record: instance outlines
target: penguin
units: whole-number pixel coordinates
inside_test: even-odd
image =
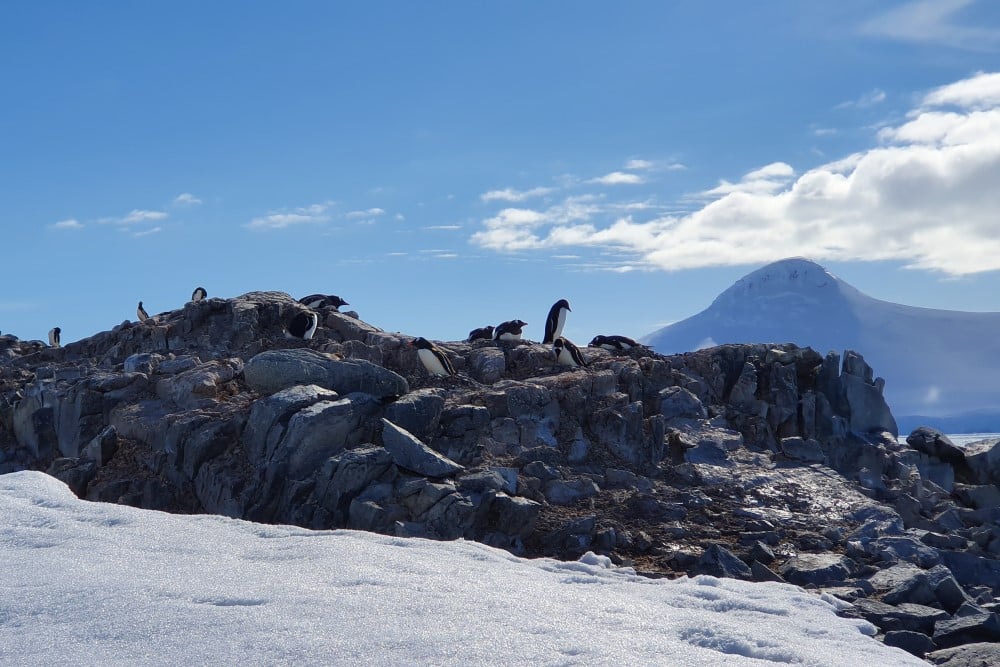
[[[557,337],[553,343],[557,364],[573,367],[584,367],[588,365],[577,346],[567,339],[562,337]]]
[[[528,324],[520,319],[513,320],[504,322],[497,326],[494,331],[494,340],[521,340],[522,328]]]
[[[494,326],[487,326],[471,330],[468,336],[467,342],[472,342],[476,340],[492,340],[494,331]]]
[[[54,348],[60,348],[60,343],[61,327],[55,327],[50,330],[48,335],[49,341],[49,345]]]
[[[339,307],[350,304],[337,295],[312,294],[297,300],[302,304],[313,309],[325,307],[332,307],[339,312]]]
[[[317,313],[310,311],[303,311],[295,315],[289,324],[287,330],[288,335],[292,337],[300,338],[304,340],[311,340],[317,328],[319,319]]]
[[[429,374],[437,376],[451,375],[455,375],[455,370],[448,356],[439,348],[423,337],[418,337],[409,343],[410,347],[415,347],[420,360]]]
[[[196,302],[200,301],[208,297],[205,288],[201,287],[197,287],[192,294],[191,301]]]
[[[140,322],[146,321],[149,317],[148,313],[145,310],[143,306],[142,301],[139,301],[138,304],[136,314],[137,312],[137,317]]]
[[[554,342],[556,338],[560,337],[565,323],[567,312],[571,312],[569,304],[566,299],[559,299],[550,309],[545,322],[545,331],[543,344],[550,344]]]
[[[629,337],[618,335],[598,335],[589,343],[588,347],[597,347],[612,351],[626,351],[636,347],[642,347],[639,343]]]

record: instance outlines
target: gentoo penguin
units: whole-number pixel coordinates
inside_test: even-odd
[[[476,340],[490,340],[493,338],[494,328],[493,326],[487,326],[471,330],[468,336],[467,342],[472,342]]]
[[[311,308],[332,307],[336,310],[339,310],[339,307],[350,304],[337,295],[313,294],[299,299],[299,303]]]
[[[640,347],[639,343],[629,337],[618,335],[599,335],[594,337],[588,346],[602,348],[612,352],[617,351],[626,351],[636,347]]]
[[[528,324],[520,319],[508,321],[499,324],[494,331],[494,338],[497,340],[521,340],[522,328]]]
[[[143,306],[142,301],[139,301],[138,304],[136,314],[137,312],[137,317],[140,322],[145,321],[149,318],[148,314],[145,310]]]
[[[455,375],[455,370],[448,356],[439,348],[423,337],[418,337],[409,343],[409,345],[416,348],[418,356],[420,360],[429,374],[438,376],[449,375]]]
[[[545,322],[545,331],[543,344],[550,344],[554,342],[556,338],[560,337],[565,323],[567,313],[571,311],[568,301],[565,299],[559,299],[550,309]]]
[[[201,287],[197,287],[192,294],[191,301],[196,302],[200,301],[208,297],[205,288]]]
[[[60,347],[60,343],[61,327],[55,327],[50,330],[48,335],[49,341],[50,346],[54,348]]]
[[[562,337],[557,337],[553,344],[557,363],[572,367],[587,366],[587,363],[577,346],[567,339]]]
[[[307,340],[311,340],[317,328],[319,319],[317,314],[311,311],[304,311],[295,315],[287,327],[287,332],[290,336]]]

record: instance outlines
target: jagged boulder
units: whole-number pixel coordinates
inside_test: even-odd
[[[399,467],[424,476],[437,478],[453,476],[464,468],[463,467],[428,447],[412,434],[389,421],[383,418],[381,435],[383,444],[395,463]]]

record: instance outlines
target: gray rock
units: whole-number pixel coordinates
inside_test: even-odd
[[[1000,642],[1000,618],[994,613],[982,613],[967,616],[957,617],[940,621],[935,624],[933,639],[937,646],[944,648],[976,642]]]
[[[403,396],[398,400],[386,406],[385,415],[386,419],[419,438],[429,436],[437,429],[444,409],[445,401],[445,392],[441,389],[427,388],[414,391]]]
[[[865,545],[865,551],[870,555],[883,561],[904,561],[913,563],[922,568],[929,568],[941,562],[941,556],[937,549],[927,546],[915,537],[907,536],[887,536],[873,539]]]
[[[678,417],[697,419],[704,419],[708,417],[707,410],[697,396],[685,388],[675,386],[662,389],[659,395],[660,403],[660,413],[667,419]]]
[[[937,650],[926,654],[925,658],[931,664],[943,667],[994,667],[1000,664],[1000,643],[990,642],[977,642],[949,648]]]
[[[568,480],[551,480],[544,484],[544,494],[549,503],[556,505],[571,505],[582,499],[591,497],[598,494],[600,490],[598,486],[593,480],[585,478],[579,478]]]
[[[707,547],[695,566],[695,570],[699,573],[722,578],[731,578],[747,580],[753,579],[753,574],[750,568],[734,554],[723,546],[713,543]]]
[[[368,394],[352,394],[332,401],[320,401],[298,411],[290,419],[285,435],[277,449],[273,458],[288,461],[288,478],[303,479],[309,476],[328,458],[344,450],[371,441],[374,434],[374,427],[370,420],[378,412],[380,405]]]
[[[163,356],[155,353],[137,353],[126,358],[123,364],[124,371],[127,373],[143,373],[149,375],[155,372],[159,364],[164,358]]]
[[[337,393],[315,385],[297,385],[277,392],[254,401],[243,436],[243,441],[248,457],[251,461],[265,460],[269,459],[283,436],[289,422],[295,413],[304,408],[321,401],[332,401],[339,397]]]
[[[780,446],[783,454],[789,458],[807,463],[822,463],[826,461],[826,456],[820,443],[814,439],[804,439],[800,437],[789,437],[781,439]]]
[[[95,461],[89,459],[69,458],[56,458],[46,471],[46,473],[58,479],[67,485],[74,494],[81,498],[86,497],[87,487],[96,475],[98,466]]]
[[[488,517],[488,527],[505,534],[525,539],[533,532],[542,506],[538,503],[522,497],[512,497],[502,493],[498,493],[492,502]]]
[[[866,619],[884,631],[907,630],[928,634],[932,632],[935,624],[948,619],[949,615],[944,611],[927,606],[907,603],[896,606],[872,599],[858,599],[853,602],[852,615]]]
[[[502,350],[494,347],[478,347],[470,352],[470,373],[476,380],[485,384],[492,384],[503,378],[506,372],[506,359]]]
[[[212,361],[181,373],[163,378],[156,383],[156,393],[162,399],[173,403],[182,409],[195,409],[203,406],[206,399],[215,400],[218,396],[222,385],[234,379],[242,369],[242,362],[238,360],[227,360],[225,361]]]
[[[871,380],[872,371],[860,355],[849,350],[845,352],[844,371],[840,378],[850,413],[850,427],[852,431],[863,434],[873,431],[887,431],[898,436],[898,427],[882,394],[882,384]]]
[[[943,461],[953,463],[962,462],[966,459],[962,449],[953,444],[947,436],[938,430],[925,426],[921,426],[911,432],[906,441],[910,446],[919,451]]]
[[[885,645],[900,648],[915,656],[923,658],[925,654],[935,648],[935,644],[931,638],[925,634],[920,632],[904,630],[886,632],[883,642]]]
[[[382,447],[363,447],[343,451],[325,461],[317,476],[315,494],[324,508],[336,516],[344,511],[344,502],[353,500],[359,492],[384,476],[389,470],[393,462],[389,452]]]
[[[105,465],[114,455],[119,447],[117,429],[113,426],[108,426],[92,439],[83,450],[83,456],[94,461],[98,467]]]
[[[312,384],[344,394],[356,392],[365,393],[380,399],[395,396],[401,396],[409,391],[408,384],[402,376],[365,360],[355,359],[337,359],[325,354],[303,348],[298,349],[272,350],[262,352],[250,359],[243,370],[246,381],[253,390],[269,394],[294,385]]]
[[[963,452],[973,482],[980,484],[989,484],[1000,485],[1000,439],[987,439],[965,445]]]
[[[427,446],[412,434],[389,421],[383,417],[382,441],[385,447],[392,457],[394,462],[400,467],[422,475],[439,478],[452,476],[465,468]]]
[[[958,583],[965,587],[981,585],[989,586],[993,591],[994,595],[1000,595],[1000,561],[980,556],[973,553],[954,551],[942,552],[943,563],[951,572]]]
[[[792,583],[800,585],[811,584],[821,586],[831,585],[848,579],[856,569],[856,563],[848,557],[836,554],[801,554],[788,560],[779,570],[780,575]]]

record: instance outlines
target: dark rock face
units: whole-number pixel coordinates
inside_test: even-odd
[[[438,539],[470,538],[522,555],[576,558],[591,550],[650,575],[708,574],[762,581],[787,581],[854,602],[849,612],[876,625],[890,644],[934,660],[948,647],[1000,639],[995,595],[1000,595],[1000,442],[959,449],[930,429],[918,429],[901,445],[875,373],[855,351],[825,356],[790,345],[728,345],[666,358],[641,347],[619,354],[590,348],[588,368],[557,367],[550,348],[522,340],[442,343],[459,372],[455,377],[429,377],[405,336],[383,332],[349,314],[326,310],[312,341],[285,338],[283,324],[304,307],[280,292],[255,292],[232,299],[209,299],[54,350],[0,335],[0,472],[39,468],[63,480],[81,497],[178,512],[205,512],[320,529],[342,527]]]

